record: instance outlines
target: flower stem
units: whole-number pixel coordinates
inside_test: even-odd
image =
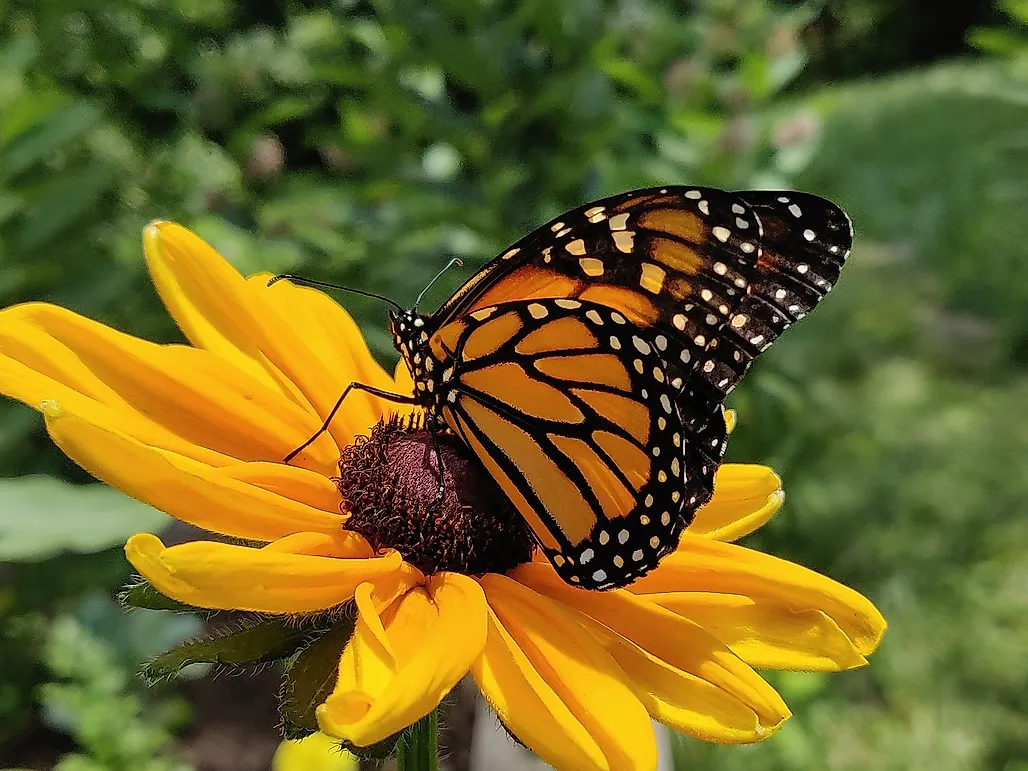
[[[423,718],[410,728],[410,733],[398,744],[397,755],[397,764],[399,771],[438,771],[438,717],[437,710],[433,710],[430,714]]]

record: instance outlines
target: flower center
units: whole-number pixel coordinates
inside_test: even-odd
[[[395,548],[409,562],[426,574],[447,570],[470,575],[506,572],[530,560],[535,543],[526,523],[495,482],[455,437],[418,427],[411,428],[395,420],[376,424],[369,437],[361,437],[344,451],[339,462],[340,476],[336,481],[350,517],[346,527],[365,536],[374,549]],[[440,460],[443,472],[441,494],[439,470]]]

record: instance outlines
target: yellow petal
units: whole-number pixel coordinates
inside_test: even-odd
[[[207,244],[182,227],[168,222],[154,222],[144,230],[143,245],[149,271],[163,303],[181,330],[194,346],[215,353],[271,387],[277,387],[287,394],[292,393],[283,376],[265,356],[249,333],[247,321],[252,312],[245,304],[245,295],[238,290],[243,277]],[[203,286],[196,278],[197,267],[189,268],[190,263],[206,263],[209,279],[231,287],[231,292],[219,293],[219,284]]]
[[[31,302],[0,311],[0,345],[8,356],[23,355],[43,375],[112,407],[134,410],[186,441],[241,460],[279,460],[315,431],[321,422],[276,390],[209,352],[178,345],[158,345],[122,333],[57,306]],[[339,455],[333,442],[319,442],[304,453],[303,462],[330,474]],[[52,393],[24,394],[29,404],[56,396]],[[49,390],[46,379],[38,382],[41,391]]]
[[[396,393],[411,397],[414,393],[414,384],[412,375],[403,358],[401,358],[397,363],[394,370],[394,383],[392,390]],[[413,405],[395,404],[392,409],[395,414],[401,417],[408,417],[422,409]]]
[[[318,723],[323,732],[351,741],[358,746],[368,746],[399,732],[433,710],[469,669],[486,642],[486,603],[480,586],[469,577],[453,573],[439,573],[430,577],[424,587],[409,591],[383,613],[376,606],[370,584],[359,587],[356,594],[358,617],[354,633],[341,658],[336,687],[325,703],[317,708]]]
[[[280,463],[263,463],[253,462],[232,464],[215,470],[215,474],[240,481],[263,489],[282,497],[317,509],[335,514],[340,514],[341,496],[339,490],[329,477],[313,471]]]
[[[248,548],[257,548],[266,553],[280,552],[287,554],[299,554],[313,556],[347,558],[347,559],[368,558],[375,556],[374,551],[363,536],[352,531],[342,530],[331,534],[311,532],[300,532],[285,536],[262,546]]]
[[[327,609],[351,599],[357,586],[365,582],[387,577],[399,569],[403,560],[397,552],[389,552],[380,557],[367,557],[367,544],[356,534],[339,532],[335,537],[319,534],[297,534],[263,549],[213,542],[199,541],[168,547],[152,534],[138,534],[129,538],[125,550],[130,563],[162,594],[184,603],[210,609],[230,609],[269,613],[303,613]]]
[[[472,672],[482,692],[505,725],[527,746],[557,768],[596,769],[609,768],[609,764],[589,732],[535,666],[490,608],[488,636],[484,651],[473,667]]]
[[[511,575],[535,590],[582,613],[596,622],[595,631],[630,679],[651,716],[677,729],[710,741],[733,742],[758,741],[770,735],[791,713],[773,688],[709,632],[694,623],[621,589],[602,593],[573,588],[559,579],[551,568],[540,564],[526,564],[515,570]]]
[[[733,544],[723,543],[685,533],[677,551],[667,556],[656,569],[630,586],[629,591],[639,594],[665,594],[683,592],[705,592],[775,600],[787,604],[797,610],[815,610],[824,613],[847,635],[857,653],[865,657],[876,648],[886,628],[885,620],[870,601],[852,589],[799,565]]]
[[[312,531],[333,534],[341,529],[345,521],[340,514],[328,512],[233,478],[229,473],[175,453],[146,445],[110,427],[93,423],[85,416],[75,415],[52,403],[46,413],[47,428],[56,444],[73,460],[98,479],[181,520],[205,529],[241,538],[269,541],[295,532]]]
[[[768,467],[759,465],[727,464],[721,466],[716,473],[713,497],[710,502],[699,510],[687,529],[688,533],[722,541],[733,541],[757,529],[767,522],[780,508],[784,499],[780,478]]]
[[[699,625],[723,642],[737,655],[753,667],[764,669],[784,669],[806,671],[837,671],[861,666],[868,663],[847,636],[832,619],[819,610],[798,608],[783,600],[701,592],[677,592],[668,594],[646,595],[647,599]]]
[[[394,385],[396,392],[406,395],[413,395],[414,389],[413,377],[403,358],[401,358],[397,363],[394,370]]]
[[[255,292],[261,296],[297,329],[301,329],[311,348],[318,351],[337,391],[337,397],[350,382],[357,382],[387,391],[394,391],[395,382],[373,357],[356,323],[344,309],[324,293],[308,288],[296,286],[285,280],[267,286],[272,274],[259,274],[248,279]],[[339,426],[333,420],[333,432],[342,446],[348,446],[357,434],[364,433],[395,407],[394,403],[358,390],[348,395]],[[342,429],[343,424],[347,425],[348,437]]]
[[[35,349],[42,357],[35,358],[24,350],[17,350],[8,340],[0,339],[0,393],[19,400],[42,412],[45,405],[60,404],[64,411],[91,416],[91,420],[148,445],[167,450],[215,466],[236,463],[235,459],[185,440],[128,407],[112,393],[107,398],[117,406],[108,406],[92,396],[98,393],[91,385],[102,387],[98,380],[92,385],[73,374],[73,368],[66,363],[75,360],[73,353],[54,344],[40,333],[40,345]],[[56,355],[73,385],[66,385],[44,373],[52,371],[53,362],[43,357]],[[18,332],[19,344],[29,337]],[[0,338],[9,330],[0,327]]]
[[[657,766],[656,743],[647,713],[610,655],[567,609],[511,579],[489,573],[481,579],[492,613],[486,648],[472,670],[482,692],[501,719],[521,741],[544,760],[559,768],[639,770],[651,771]]]
[[[359,771],[360,763],[354,755],[342,749],[338,740],[319,732],[298,740],[283,741],[276,751],[272,761],[272,771]]]
[[[291,318],[270,302],[267,292],[257,290],[207,244],[188,230],[172,223],[162,222],[149,225],[144,238],[148,263],[156,285],[169,310],[194,344],[218,352],[227,358],[233,356],[258,362],[284,392],[310,406],[319,418],[327,416],[350,378],[343,383],[333,376],[325,361],[332,352],[318,349],[315,340],[309,340]],[[339,446],[346,446],[356,430],[343,409],[329,427]]]
[[[723,410],[726,424],[726,430],[729,435],[733,432],[737,424],[737,414],[736,410]]]

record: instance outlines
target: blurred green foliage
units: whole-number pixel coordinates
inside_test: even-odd
[[[1028,359],[1028,11],[1021,0],[967,3],[950,16],[915,0],[775,4],[758,0],[699,0],[686,12],[669,0],[489,1],[345,0],[244,5],[220,0],[7,0],[0,16],[0,304],[47,299],[153,340],[180,340],[145,276],[138,234],[151,218],[174,218],[205,236],[245,273],[289,270],[410,300],[451,255],[464,257],[471,271],[536,224],[585,200],[647,184],[688,181],[726,187],[791,186],[828,196],[851,212],[859,238],[844,279],[821,310],[767,353],[731,400],[742,418],[730,448],[733,459],[770,462],[786,479],[787,507],[749,543],[800,561],[862,590],[880,604],[892,627],[869,669],[837,676],[772,674],[796,715],[774,740],[750,748],[721,748],[684,740],[675,749],[682,768],[958,771],[1028,769],[1028,473],[1028,426],[1023,419]],[[139,722],[142,746],[165,758],[176,721],[136,696],[127,672],[155,651],[121,651],[113,680],[62,667],[56,650],[81,650],[83,663],[104,660],[109,631],[86,634],[69,622],[128,577],[120,549],[128,503],[59,490],[35,511],[10,503],[28,481],[0,483],[0,758],[31,722],[44,718],[72,736],[87,767],[122,768],[136,749],[101,745],[86,724],[57,714]],[[78,485],[87,478],[51,447],[34,412],[16,404],[0,409],[0,475],[46,474]],[[395,362],[377,303],[345,298],[384,363]],[[461,277],[449,274],[428,296],[429,308],[454,289]],[[179,616],[167,614],[147,634],[171,638]],[[137,527],[157,526],[146,512]]]
[[[83,750],[65,755],[55,767],[55,771],[190,771],[189,767],[173,758],[173,728],[182,724],[187,717],[187,706],[178,699],[149,704],[144,713],[144,704],[149,694],[142,694],[140,684],[131,668],[121,663],[107,638],[91,632],[72,616],[59,616],[50,626],[42,657],[53,679],[40,686],[40,699],[48,722],[72,734]]]

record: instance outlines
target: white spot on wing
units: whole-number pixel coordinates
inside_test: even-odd
[[[586,248],[584,240],[579,238],[569,242],[565,246],[566,251],[574,255],[584,255],[586,252]]]
[[[548,311],[546,307],[539,303],[532,303],[528,305],[528,310],[531,316],[536,319],[540,319],[544,318],[548,315]]]
[[[634,248],[634,241],[635,231],[614,231],[613,236],[616,248],[623,253],[628,254],[632,252]]]
[[[625,230],[627,226],[627,221],[630,215],[630,214],[626,212],[609,218],[609,226],[612,231],[616,231]]]

